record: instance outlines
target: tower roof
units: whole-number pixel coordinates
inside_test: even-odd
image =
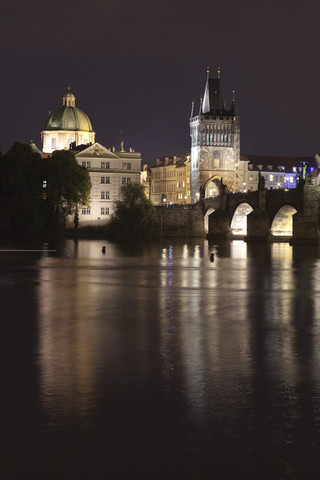
[[[213,115],[222,116],[226,115],[237,116],[238,114],[236,106],[235,97],[235,91],[233,91],[233,98],[230,110],[225,108],[225,105],[223,101],[221,81],[220,78],[220,68],[218,68],[218,78],[210,78],[210,72],[208,67],[207,70],[207,79],[200,113]]]
[[[218,78],[210,78],[210,72],[208,67],[207,69],[207,79],[203,98],[202,109],[202,113],[209,113],[218,115],[222,113],[224,108],[220,78],[220,68],[218,71]]]
[[[219,78],[208,78],[207,81],[204,94],[202,108],[202,112],[205,113],[217,114],[221,114],[223,110],[223,102],[221,84]]]

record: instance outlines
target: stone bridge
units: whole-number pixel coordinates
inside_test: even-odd
[[[176,207],[177,208],[158,207],[159,232],[165,235],[206,235],[210,238],[243,238],[247,241],[291,241],[291,243],[320,243],[320,187],[308,184],[304,184],[295,189],[285,190],[267,190],[263,188],[254,192],[223,194],[217,197],[202,200],[193,205]]]
[[[252,192],[227,194],[211,199],[202,200],[204,216],[208,218],[208,226],[205,227],[209,236],[245,236],[249,238],[271,236],[292,236],[292,216],[298,212],[303,213],[303,188],[298,189],[284,190],[268,190],[262,189]]]

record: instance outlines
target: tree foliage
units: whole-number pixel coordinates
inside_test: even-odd
[[[55,151],[47,160],[47,166],[46,170],[47,178],[47,200],[50,211],[51,226],[54,228],[64,227],[67,215],[73,215],[77,220],[78,216],[78,205],[89,205],[89,198],[91,186],[90,176],[86,168],[79,166],[72,151]],[[75,226],[78,224],[75,220]]]
[[[155,210],[151,202],[146,198],[143,186],[136,183],[126,183],[120,189],[119,198],[115,203],[115,207],[113,216],[108,226],[108,232],[111,233],[129,237],[142,237],[150,235],[153,229],[155,218]]]
[[[65,225],[67,215],[76,213],[79,204],[88,204],[91,185],[88,170],[78,165],[73,153],[68,151],[55,151],[51,157],[44,159],[26,143],[16,142],[7,154],[0,156],[0,232],[11,233],[38,233],[48,231],[55,232]]]
[[[42,181],[44,173],[44,165],[43,160],[38,152],[34,152],[28,144],[20,142],[16,142],[12,147],[8,153],[0,157],[0,230],[8,233],[15,232],[25,232],[42,231],[45,227],[45,213],[46,207],[43,200],[43,196]]]

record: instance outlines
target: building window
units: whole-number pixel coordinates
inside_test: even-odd
[[[101,162],[101,169],[105,169],[105,164],[106,166],[105,162]]]
[[[106,162],[106,169],[110,169],[110,162]]]
[[[122,169],[127,169],[127,163],[122,163]]]
[[[126,181],[127,179],[127,183],[130,183],[131,182],[131,178],[129,177],[127,177]]]
[[[82,207],[82,215],[90,215],[90,208],[88,207]]]
[[[54,149],[56,149],[57,144],[56,139],[57,138],[52,138],[51,141],[51,147]]]
[[[290,176],[289,181],[291,182],[289,183],[294,183],[294,177]]]
[[[101,199],[105,199],[105,192],[103,191],[101,191]]]
[[[110,198],[110,194],[109,191],[106,191],[105,194],[105,198],[108,199]]]
[[[122,177],[122,185],[126,183],[126,178],[124,177]]]
[[[270,181],[273,181],[274,179],[273,175],[270,175],[269,178]]]
[[[109,207],[101,207],[101,215],[109,215]]]
[[[86,161],[82,161],[82,167],[87,168],[91,168],[91,161],[87,161],[86,163]]]
[[[105,177],[101,177],[101,183],[105,183]]]
[[[105,182],[106,184],[110,184],[110,177],[105,177]]]
[[[127,163],[127,170],[131,170],[131,163]]]

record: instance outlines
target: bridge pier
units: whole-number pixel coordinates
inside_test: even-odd
[[[207,238],[213,238],[211,237],[220,238],[227,238],[231,235],[230,226],[230,219],[227,211],[221,208],[219,208],[211,214],[208,219],[208,231]]]
[[[303,212],[298,212],[293,215],[293,236],[290,243],[293,244],[320,244],[320,227],[319,223],[320,215],[320,187],[306,183],[303,187]]]
[[[254,211],[247,215],[247,234],[245,238],[245,242],[256,241],[263,242],[267,241],[271,239],[270,223],[270,219],[268,214],[264,211]]]

